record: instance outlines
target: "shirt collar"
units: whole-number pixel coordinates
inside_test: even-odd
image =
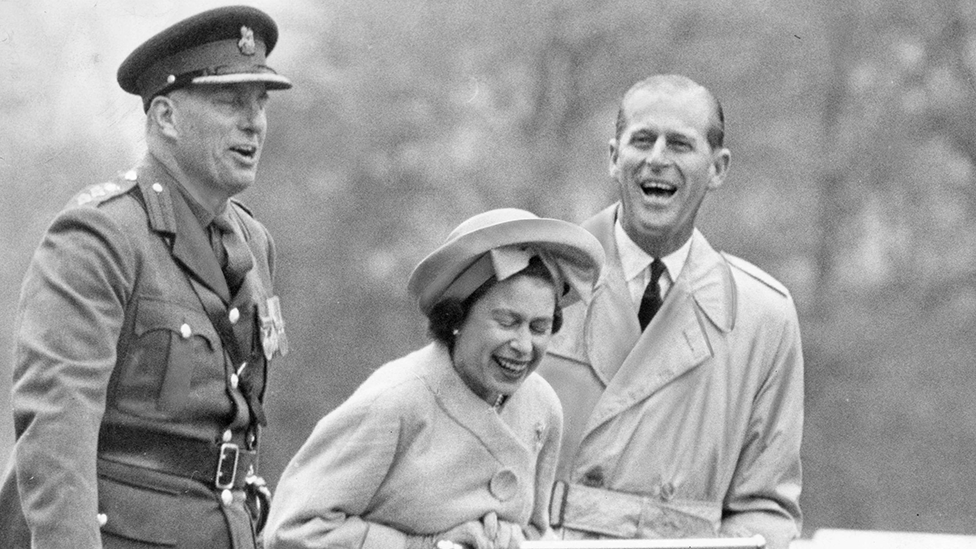
[[[625,280],[629,282],[645,272],[654,258],[637,245],[627,234],[618,218],[615,223],[614,234]],[[692,238],[689,238],[681,247],[661,259],[667,268],[667,273],[671,281],[676,280],[685,265],[690,251]]]

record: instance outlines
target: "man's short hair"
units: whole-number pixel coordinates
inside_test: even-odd
[[[643,79],[632,86],[624,95],[620,103],[616,120],[615,137],[619,140],[627,124],[627,119],[624,110],[624,105],[629,98],[638,91],[669,87],[677,91],[702,90],[712,105],[712,113],[709,126],[706,132],[706,140],[711,148],[713,150],[723,147],[725,129],[724,112],[720,102],[707,88],[684,76],[671,74],[656,75]]]

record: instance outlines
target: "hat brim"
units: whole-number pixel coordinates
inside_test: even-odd
[[[548,218],[531,218],[504,221],[467,233],[446,243],[430,254],[417,265],[409,278],[408,287],[409,293],[417,299],[420,310],[427,315],[450,284],[482,255],[495,248],[510,245],[531,245],[547,251],[561,261],[565,261],[593,274],[591,284],[597,280],[604,261],[604,250],[594,236],[578,225],[560,220]]]
[[[286,77],[272,73],[235,73],[231,74],[201,76],[193,78],[190,83],[196,85],[222,85],[244,83],[265,83],[268,90],[280,90],[292,88],[292,82]]]

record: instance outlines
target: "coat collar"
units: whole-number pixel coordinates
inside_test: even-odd
[[[597,287],[586,325],[585,337],[588,357],[596,373],[607,389],[590,418],[589,430],[702,363],[713,353],[706,322],[722,333],[727,333],[734,327],[736,293],[730,270],[721,255],[714,251],[700,232],[695,230],[686,265],[670,289],[659,312],[646,330],[641,333],[623,274],[613,235],[613,227],[619,206],[614,204],[583,224],[600,241],[607,253],[607,265]]]
[[[166,237],[171,243],[173,257],[201,282],[220,297],[225,303],[230,301],[231,296],[221,269],[217,261],[206,232],[177,187],[179,183],[161,163],[148,153],[136,170],[137,183],[148,212],[150,225],[152,229]]]
[[[531,454],[535,450],[525,444],[510,426],[510,422],[518,417],[526,406],[532,406],[531,398],[524,394],[525,387],[520,387],[508,400],[499,412],[477,396],[464,382],[455,369],[448,349],[441,343],[433,343],[418,351],[417,357],[422,375],[442,409],[456,422],[471,432],[505,464],[529,463]]]
[[[695,229],[692,236],[691,248],[684,268],[674,284],[680,291],[691,295],[698,306],[708,317],[715,326],[724,333],[731,331],[735,325],[736,291],[731,272],[728,265],[722,256],[713,249],[699,230]],[[607,253],[607,267],[599,284],[607,284],[614,286],[622,282],[625,290],[626,286],[613,232],[620,205],[617,203],[606,208],[583,224],[601,243]]]

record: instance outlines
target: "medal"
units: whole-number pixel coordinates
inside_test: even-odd
[[[278,296],[269,297],[264,303],[259,303],[259,317],[261,329],[261,342],[265,357],[269,361],[274,355],[285,356],[288,352],[288,345],[280,303]]]

